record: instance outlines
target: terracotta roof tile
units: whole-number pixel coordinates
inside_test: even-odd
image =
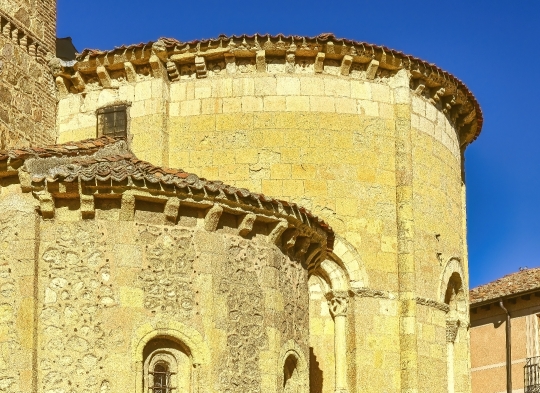
[[[328,224],[305,209],[293,203],[283,201],[244,189],[228,185],[220,181],[211,181],[179,169],[160,167],[139,159],[132,154],[116,153],[109,155],[103,155],[106,145],[113,147],[113,145],[125,146],[125,140],[106,137],[92,139],[76,142],[71,142],[39,148],[32,147],[18,150],[0,151],[0,160],[7,160],[8,156],[17,160],[35,159],[53,157],[70,158],[69,162],[48,167],[40,173],[32,173],[32,182],[37,183],[45,181],[52,183],[57,181],[72,182],[79,180],[86,181],[123,181],[127,179],[143,180],[156,184],[173,185],[181,189],[188,187],[198,190],[205,190],[211,193],[222,192],[229,195],[237,195],[243,198],[251,198],[252,200],[295,208],[311,219],[328,234],[327,244],[329,248],[333,249],[334,232]],[[102,149],[101,155],[95,154]],[[121,147],[115,151],[122,152]]]
[[[75,142],[69,142],[62,144],[51,145],[42,147],[31,147],[20,149],[4,150],[0,150],[0,161],[4,161],[9,158],[14,159],[19,159],[23,160],[31,158],[43,158],[55,156],[68,156],[89,155],[94,153],[104,146],[118,142],[118,140],[110,137],[100,137],[102,138],[84,140]]]
[[[470,300],[471,304],[480,303],[520,294],[521,293],[532,291],[536,289],[540,289],[540,267],[538,268],[525,269],[505,276],[492,282],[477,287],[470,290]]]

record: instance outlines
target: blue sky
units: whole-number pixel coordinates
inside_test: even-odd
[[[333,32],[338,36],[387,46],[435,63],[464,81],[476,96],[483,110],[485,119],[482,135],[467,149],[466,159],[468,206],[468,238],[471,287],[490,281],[525,266],[540,267],[540,128],[537,124],[540,111],[540,73],[537,69],[540,62],[540,1],[527,0],[513,1],[488,0],[420,1],[375,0],[333,1],[205,1],[162,0],[158,2],[134,0],[94,0],[90,3],[70,0],[58,0],[58,37],[71,36],[78,49],[91,48],[108,49],[125,44],[151,41],[163,36],[185,41],[227,34],[278,33],[302,35],[317,35],[323,32]]]

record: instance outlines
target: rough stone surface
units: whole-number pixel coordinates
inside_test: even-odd
[[[55,118],[56,93],[53,79],[47,61],[55,54],[56,16],[56,1],[25,1],[3,0],[0,4],[0,148],[19,147],[30,145],[40,145],[56,142]]]

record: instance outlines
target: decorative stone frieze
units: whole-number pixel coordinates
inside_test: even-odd
[[[383,299],[395,299],[396,295],[387,291],[371,289],[369,288],[353,288],[351,291],[353,295],[353,296],[360,297],[380,298]]]
[[[434,308],[443,312],[447,313],[450,309],[451,308],[447,305],[449,304],[439,302],[435,300],[421,297],[416,297],[416,300],[415,298],[417,304],[429,307]]]

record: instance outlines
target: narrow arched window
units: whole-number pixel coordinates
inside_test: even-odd
[[[157,337],[146,344],[143,351],[143,387],[143,393],[188,393],[192,392],[192,388],[191,383],[193,366],[189,349],[183,343],[171,339],[167,337]]]
[[[283,393],[295,393],[298,391],[299,383],[299,377],[297,367],[298,361],[296,357],[290,354],[286,359],[284,364],[283,371]]]
[[[171,375],[168,363],[159,363],[155,365],[153,373],[153,385],[152,389],[153,389],[152,393],[171,393],[171,384],[170,386]]]

